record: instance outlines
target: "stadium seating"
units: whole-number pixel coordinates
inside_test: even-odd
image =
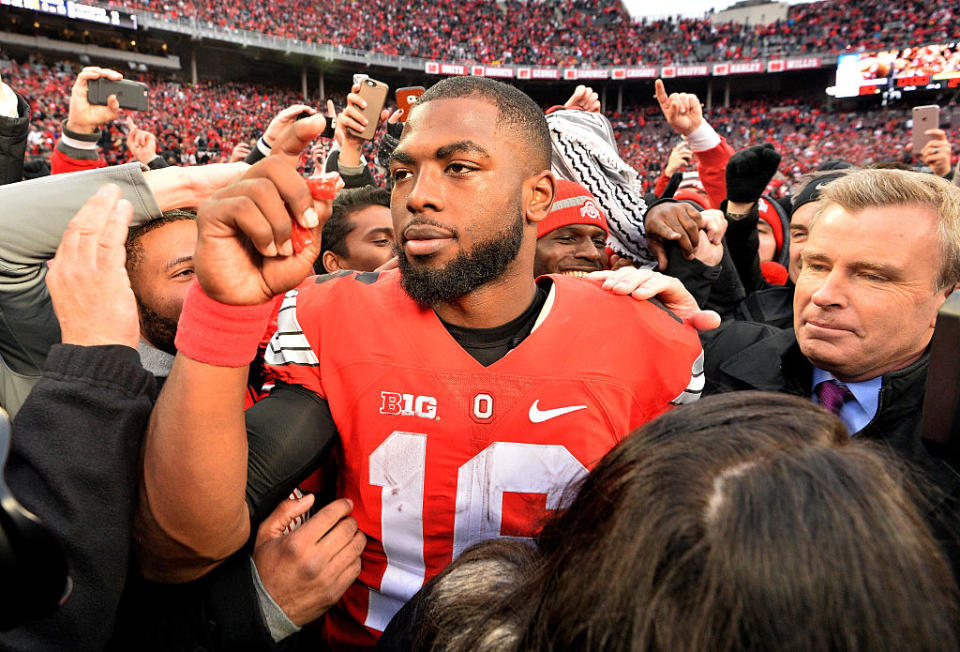
[[[812,101],[805,105],[781,96],[736,103],[728,109],[714,107],[706,118],[736,149],[764,141],[773,142],[784,156],[779,181],[785,191],[791,181],[810,171],[824,160],[839,159],[861,164],[884,160],[901,160],[907,154],[909,109],[892,108],[866,112],[825,112]],[[142,128],[155,132],[162,154],[183,164],[225,160],[236,143],[256,139],[277,111],[300,100],[294,92],[251,83],[202,83],[192,87],[154,77],[143,78],[151,86],[151,110],[135,117]],[[2,70],[4,79],[32,101],[33,115],[27,158],[48,156],[59,133],[60,121],[66,117],[69,99],[69,88],[76,73],[67,64],[25,64]],[[677,140],[655,105],[625,109],[621,114],[609,113],[624,158],[644,176],[644,189],[651,189]],[[126,162],[129,158],[122,131],[112,126],[100,144],[107,163]],[[960,128],[947,133],[951,142],[960,141]],[[373,161],[373,143],[366,150],[367,159]],[[338,108],[343,106],[343,95],[335,98]]]
[[[791,6],[786,20],[763,26],[713,23],[708,17],[633,21],[618,0],[563,0],[547,2],[520,0],[443,0],[407,5],[389,0],[330,0],[321,4],[307,0],[251,0],[247,2],[183,0],[109,0],[112,5],[174,18],[195,18],[222,30],[251,30],[278,37],[353,48],[369,52],[473,63],[512,63],[554,65],[587,64],[610,65],[717,61],[878,49],[899,46],[908,41],[916,44],[960,39],[960,22],[954,20],[960,9],[958,0],[929,5],[915,0],[858,0],[827,0]]]

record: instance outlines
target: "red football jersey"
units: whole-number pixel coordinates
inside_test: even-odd
[[[339,472],[340,494],[354,501],[354,516],[368,539],[359,578],[327,620],[328,637],[339,646],[371,646],[395,613],[422,585],[470,545],[495,537],[528,538],[534,536],[544,518],[572,496],[567,489],[628,433],[675,404],[696,400],[702,387],[702,352],[696,331],[653,303],[615,295],[591,282],[569,277],[550,277],[553,286],[532,333],[504,357],[485,368],[455,342],[432,309],[421,308],[401,289],[398,272],[327,277],[287,293],[278,316],[278,329],[264,355],[269,377],[306,387],[327,399],[342,440],[343,460]]]

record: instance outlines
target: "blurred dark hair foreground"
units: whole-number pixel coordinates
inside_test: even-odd
[[[385,633],[384,648],[399,631],[417,649],[458,650],[954,650],[958,648],[957,591],[949,567],[918,511],[907,471],[873,444],[851,438],[840,420],[804,399],[761,392],[738,392],[715,396],[678,408],[641,427],[604,457],[584,481],[567,509],[545,525],[536,549],[522,543],[495,540],[473,547],[423,589]]]

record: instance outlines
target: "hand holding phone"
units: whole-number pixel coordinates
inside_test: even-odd
[[[106,79],[102,77],[88,82],[88,89],[87,98],[90,104],[106,106],[111,95],[116,96],[120,108],[138,111],[148,110],[148,87],[144,83],[126,80],[116,80]]]
[[[361,131],[351,128],[352,135],[367,140],[372,139],[376,132],[389,89],[388,85],[368,77],[361,80],[358,91],[356,95],[363,101],[360,107],[360,113],[367,122]]]
[[[68,130],[80,133],[95,133],[102,125],[112,122],[117,119],[120,107],[116,96],[111,101],[108,94],[102,105],[92,104],[89,99],[90,86],[102,78],[111,81],[118,81],[123,79],[122,74],[115,70],[93,66],[89,66],[82,69],[76,79],[71,91],[67,125]]]
[[[911,134],[912,146],[913,154],[919,156],[927,142],[933,139],[933,136],[925,133],[928,130],[939,128],[940,108],[938,105],[925,105],[914,107],[912,111],[913,123]]]

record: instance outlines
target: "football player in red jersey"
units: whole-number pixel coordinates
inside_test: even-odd
[[[143,488],[138,521],[141,561],[151,576],[173,582],[195,578],[244,545],[251,528],[339,442],[338,485],[367,541],[359,577],[327,619],[327,633],[334,646],[370,647],[395,612],[421,585],[473,542],[496,537],[530,538],[545,513],[561,506],[567,485],[579,478],[627,433],[675,404],[696,400],[702,383],[702,353],[695,329],[652,302],[627,300],[590,282],[561,276],[533,277],[537,225],[549,212],[557,189],[550,168],[550,139],[542,112],[523,92],[496,81],[469,77],[444,80],[430,89],[412,111],[390,166],[395,183],[391,201],[400,270],[384,273],[346,273],[301,284],[319,249],[315,238],[301,251],[282,257],[294,218],[304,227],[317,229],[317,210],[296,171],[281,161],[264,160],[198,211],[197,284],[187,299],[177,334],[178,357],[152,417],[145,447]],[[276,385],[271,395],[243,413],[247,365],[252,360],[275,295],[286,292],[264,362]],[[363,543],[362,537],[343,537],[343,552]],[[341,567],[334,553],[330,565],[345,576],[356,570]]]

